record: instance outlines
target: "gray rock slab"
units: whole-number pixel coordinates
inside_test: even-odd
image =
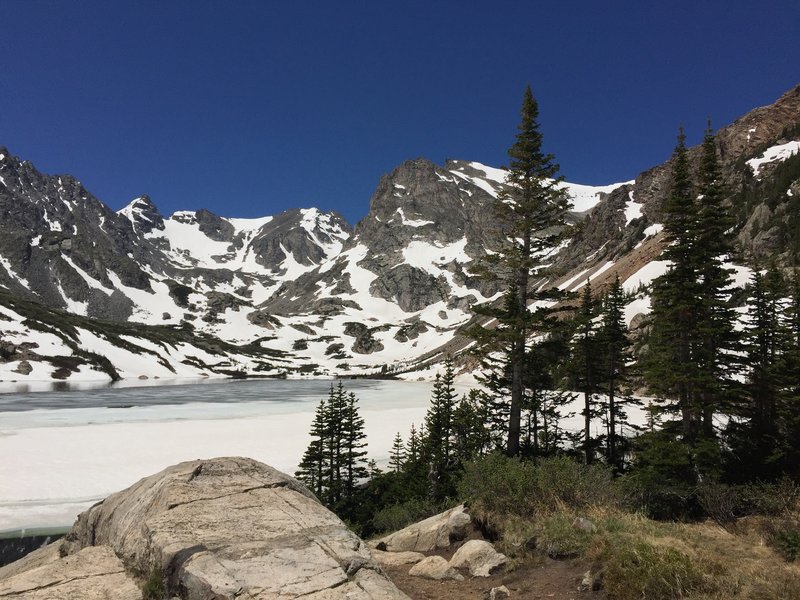
[[[389,552],[373,549],[372,554],[376,561],[383,566],[394,566],[410,564],[416,564],[425,558],[425,555],[419,552],[404,551],[398,552]]]
[[[435,555],[427,557],[412,567],[409,572],[409,575],[434,580],[451,580],[460,581],[464,579],[462,575],[455,569],[450,566],[447,560],[439,556]]]
[[[12,598],[16,600],[118,600],[142,600],[142,593],[134,579],[127,574],[123,564],[109,547],[87,547],[71,555],[60,558],[58,544],[52,544],[28,560],[8,565],[0,574],[0,598]]]

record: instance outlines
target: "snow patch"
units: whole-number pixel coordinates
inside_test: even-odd
[[[654,224],[645,228],[644,232],[645,237],[649,237],[654,236],[661,232],[663,229],[663,224]]]
[[[70,265],[84,280],[88,284],[90,288],[97,289],[110,296],[114,290],[106,287],[96,279],[91,276],[85,271],[75,264],[71,258],[65,255],[62,255],[62,259]]]
[[[10,262],[4,257],[0,256],[0,265],[7,271],[11,278],[17,281],[27,289],[30,290],[30,286],[28,280],[16,274],[13,270]]]
[[[773,146],[769,148],[759,157],[751,159],[745,162],[751,167],[755,176],[758,176],[760,168],[764,164],[780,161],[781,162],[800,152],[800,141],[790,141],[790,142]]]
[[[626,203],[625,208],[626,226],[630,224],[634,220],[640,218],[642,215],[642,207],[643,205],[635,201],[633,191],[630,191],[628,195],[630,200]]]
[[[646,286],[651,284],[654,279],[666,273],[670,265],[670,261],[656,260],[646,264],[635,273],[626,279],[622,284],[623,289],[628,293],[636,292],[640,286]]]
[[[399,207],[396,212],[400,216],[402,224],[406,226],[415,227],[419,227],[430,224],[434,224],[434,221],[426,220],[422,220],[410,219],[405,216],[402,207]]]

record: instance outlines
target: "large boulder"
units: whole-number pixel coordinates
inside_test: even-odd
[[[166,593],[186,600],[281,599],[408,599],[386,577],[365,544],[332,513],[323,507],[302,484],[268,466],[247,458],[219,458],[181,463],[142,480],[126,490],[113,495],[84,512],[60,544],[59,554],[67,559],[98,546],[119,557],[128,571],[146,578],[153,573],[162,576]],[[78,593],[71,597],[89,597]]]
[[[470,575],[477,577],[488,577],[506,564],[507,560],[506,556],[496,551],[492,545],[488,542],[483,540],[470,540],[458,549],[450,560],[450,566],[457,568],[468,568]]]
[[[417,552],[429,552],[439,548],[448,547],[453,541],[464,539],[472,518],[466,513],[464,505],[454,508],[404,528],[377,541],[375,545],[376,549],[392,552],[412,551]]]

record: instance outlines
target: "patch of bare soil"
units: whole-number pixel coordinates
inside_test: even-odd
[[[604,591],[578,591],[579,585],[590,564],[582,560],[554,560],[547,558],[530,558],[504,571],[488,577],[471,577],[462,571],[466,578],[462,581],[436,581],[410,576],[408,572],[412,565],[384,568],[394,583],[413,600],[485,600],[493,587],[506,586],[511,594],[510,600],[520,599],[531,600],[608,600]],[[437,553],[449,560],[454,550]]]

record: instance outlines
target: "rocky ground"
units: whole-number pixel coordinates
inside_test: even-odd
[[[575,600],[586,598],[604,600],[608,597],[600,590],[591,589],[596,580],[591,574],[592,567],[586,560],[554,560],[538,555],[531,555],[521,559],[510,559],[498,552],[483,537],[464,507],[460,506],[412,525],[404,529],[372,542],[374,556],[397,586],[413,600],[428,600],[450,598],[466,600],[500,600],[504,598]]]

